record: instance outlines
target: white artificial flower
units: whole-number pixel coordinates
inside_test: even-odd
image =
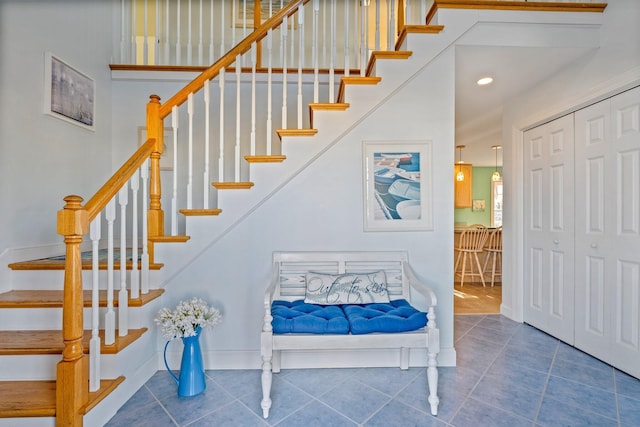
[[[222,321],[222,316],[219,310],[209,306],[200,298],[195,297],[189,300],[182,300],[173,311],[165,307],[159,311],[155,321],[160,327],[162,334],[166,339],[181,338],[195,336],[197,328],[213,327]]]

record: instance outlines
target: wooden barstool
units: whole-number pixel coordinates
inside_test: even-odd
[[[489,234],[486,245],[484,249],[487,253],[483,269],[484,274],[488,274],[486,269],[490,258],[492,258],[491,281],[491,286],[494,286],[495,279],[496,275],[501,277],[502,265],[502,226],[498,227]]]
[[[483,252],[485,243],[488,235],[488,229],[484,226],[480,224],[473,224],[464,229],[460,236],[458,246],[454,249],[457,253],[454,272],[457,272],[458,266],[462,259],[462,271],[454,274],[460,274],[461,278],[460,285],[463,286],[465,276],[479,276],[482,282],[483,286],[486,286],[484,279],[483,269],[481,267],[478,254]],[[469,266],[470,272],[466,271],[468,257],[472,258]],[[474,273],[473,260],[475,262],[479,273]]]

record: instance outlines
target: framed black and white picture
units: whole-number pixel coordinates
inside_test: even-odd
[[[50,115],[89,130],[95,130],[95,81],[91,78],[47,51],[45,59],[44,112]]]

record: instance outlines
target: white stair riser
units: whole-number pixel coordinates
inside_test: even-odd
[[[20,309],[14,308],[12,309],[0,309],[0,323],[2,326],[2,330],[58,330],[62,329],[62,309],[58,308],[26,308]],[[148,326],[153,323],[156,313],[148,311],[142,312],[138,307],[131,307],[129,310],[129,328],[135,329]],[[92,310],[89,308],[85,308],[83,318],[83,328],[87,330],[93,328],[92,319]],[[108,308],[99,308],[99,328],[104,329],[104,319]],[[117,306],[114,310],[117,318]]]
[[[61,361],[61,354],[53,354],[51,355],[28,355],[2,356],[0,366],[0,381],[11,380],[54,380],[56,375],[56,364]]]
[[[126,377],[133,374],[150,359],[154,359],[157,354],[157,335],[148,330],[135,342],[116,354],[101,354],[101,378],[116,378],[122,375]],[[50,355],[34,355],[2,356],[0,366],[0,381],[13,380],[54,380],[56,375],[56,366],[61,360],[61,354],[52,354]]]
[[[60,270],[16,270],[12,272],[12,290],[59,290],[63,289],[64,281],[64,271]],[[93,273],[89,270],[83,270],[82,277],[83,285],[83,289],[92,289]],[[108,282],[108,272],[105,270],[100,270],[98,277],[100,289],[106,289]],[[121,287],[121,277],[120,270],[115,270],[113,274],[113,283],[114,289],[119,290]],[[127,271],[126,279],[127,287],[130,287],[131,279],[131,271]]]

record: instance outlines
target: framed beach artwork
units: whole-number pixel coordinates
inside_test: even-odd
[[[432,154],[431,141],[399,142],[388,142],[366,141],[363,144],[364,198],[364,231],[409,231],[432,230],[433,226],[432,213]]]
[[[91,130],[95,130],[95,81],[91,78],[50,53],[46,52],[45,58],[44,112],[72,124]]]

